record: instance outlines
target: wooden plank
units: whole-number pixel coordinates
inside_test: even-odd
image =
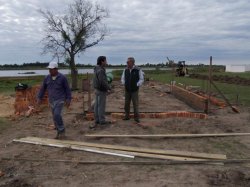
[[[25,158],[5,157],[1,157],[0,160],[13,161],[18,161],[37,162],[60,162],[71,163],[95,165],[123,165],[121,164],[128,165],[166,165],[185,164],[201,164],[218,163],[231,164],[250,163],[250,159],[237,159],[217,160],[210,160],[190,161],[172,161],[174,160],[168,161],[92,161],[74,160],[54,159],[45,159],[35,158],[37,159],[31,158]]]
[[[54,143],[57,142],[61,142],[66,143],[72,145],[78,145],[92,147],[104,148],[109,149],[120,150],[129,151],[146,153],[159,154],[174,156],[180,156],[197,158],[214,159],[226,159],[226,155],[216,154],[199,153],[195,152],[179,151],[172,150],[152,149],[143,148],[137,147],[123,146],[115,145],[101,144],[84,142],[80,142],[65,140],[59,140],[42,138],[32,137],[28,137],[28,139],[33,139],[37,141],[44,141],[50,143],[50,142]]]
[[[250,136],[250,133],[220,133],[218,134],[156,134],[144,135],[140,134],[136,135],[128,134],[130,135],[123,135],[105,134],[87,134],[84,136],[88,137],[105,138],[192,138],[209,137],[220,137],[237,136]]]
[[[54,143],[39,142],[31,140],[12,140],[15,142],[27,143],[32,144],[48,146],[60,148],[67,148],[75,150],[79,150],[89,152],[103,154],[115,156],[118,156],[130,158],[134,158],[135,156],[127,154],[128,153],[122,152],[113,152],[107,149],[107,150],[88,147],[76,146],[67,144],[59,143]]]
[[[137,157],[150,158],[154,158],[168,160],[191,161],[195,161],[206,160],[204,159],[193,158],[185,157],[179,157],[175,156],[161,155],[146,153],[134,152],[128,151],[114,150],[102,148],[96,148],[69,144],[60,142],[54,143],[49,143],[46,141],[27,140],[21,139],[15,139],[12,141],[16,142],[33,144],[40,145],[55,147],[63,148],[67,148],[75,150],[79,150],[84,151],[96,153],[101,153],[109,155],[118,156],[122,156],[131,158],[136,156]]]
[[[65,140],[59,140],[42,138],[32,137],[28,137],[26,138],[22,138],[19,140],[27,140],[27,141],[31,140],[49,143],[59,143],[59,142],[71,145],[77,145],[90,147],[94,147],[110,149],[128,151],[145,153],[158,154],[173,156],[188,157],[195,158],[214,159],[226,159],[226,155],[218,154],[212,154],[202,153],[183,151],[170,150],[154,149],[142,148],[138,147],[124,146],[115,145],[101,144],[84,142],[80,142]]]

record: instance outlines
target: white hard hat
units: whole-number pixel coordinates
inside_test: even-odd
[[[58,68],[58,63],[53,61],[51,62],[50,62],[48,67],[46,68],[53,69]]]

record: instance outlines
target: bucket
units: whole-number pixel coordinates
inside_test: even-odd
[[[113,74],[110,72],[106,74],[108,83],[111,84],[113,80]]]

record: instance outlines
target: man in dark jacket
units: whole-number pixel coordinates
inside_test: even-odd
[[[142,71],[139,67],[135,66],[135,60],[133,57],[129,57],[127,61],[127,67],[123,72],[121,79],[122,84],[125,85],[125,107],[124,105],[125,113],[125,118],[122,120],[129,120],[130,118],[129,113],[130,115],[130,106],[131,100],[132,100],[134,112],[134,120],[138,123],[140,122],[139,117],[139,99],[138,97],[139,87],[143,84],[144,80],[144,76]]]
[[[39,105],[47,89],[48,93],[49,104],[51,108],[53,117],[53,120],[57,130],[57,134],[55,138],[58,139],[64,139],[65,137],[65,129],[61,114],[64,105],[65,103],[68,108],[70,106],[71,98],[71,91],[66,77],[62,74],[58,72],[58,64],[55,62],[50,62],[48,67],[49,71],[49,75],[46,76],[43,82],[37,97]]]
[[[97,60],[97,65],[94,69],[94,72],[93,85],[95,89],[95,93],[96,97],[95,98],[94,113],[95,123],[90,125],[90,128],[95,128],[97,124],[103,125],[110,124],[111,122],[105,120],[105,116],[106,98],[107,94],[109,93],[111,89],[108,83],[105,67],[107,65],[107,61],[105,56],[99,56]]]

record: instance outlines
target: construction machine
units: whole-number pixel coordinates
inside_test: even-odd
[[[185,64],[185,61],[178,61],[176,72],[176,76],[180,76],[178,77],[188,75],[188,70]]]

